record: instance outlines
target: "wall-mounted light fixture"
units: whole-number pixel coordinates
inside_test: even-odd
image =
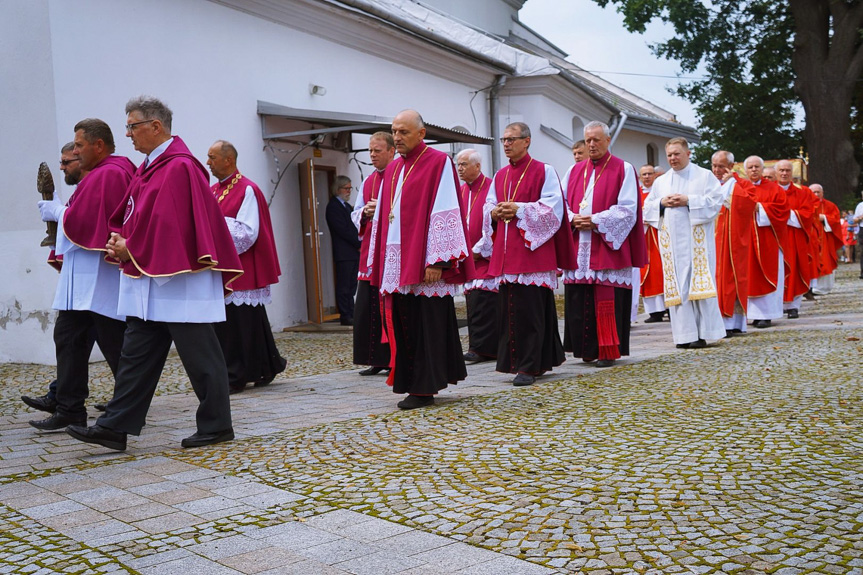
[[[325,87],[319,85],[309,84],[309,91],[311,95],[322,96],[326,95],[327,91]]]

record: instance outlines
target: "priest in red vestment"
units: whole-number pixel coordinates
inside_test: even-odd
[[[444,153],[429,147],[423,142],[426,131],[422,117],[415,110],[404,110],[393,119],[392,130],[396,149],[401,156],[389,164],[384,173],[383,185],[372,224],[372,236],[368,262],[374,263],[370,284],[380,286],[385,318],[385,329],[391,352],[389,383],[395,393],[409,395],[396,405],[402,409],[415,409],[433,404],[435,395],[441,390],[466,378],[467,374],[460,342],[453,298],[460,286],[473,276],[473,267],[466,240],[467,236],[461,211],[456,172],[452,160]]]
[[[127,434],[139,436],[173,341],[199,402],[196,414],[196,432],[180,442],[185,449],[233,440],[227,369],[213,324],[225,320],[224,294],[231,290],[230,284],[244,272],[217,200],[211,192],[206,170],[180,138],[171,134],[172,112],[162,101],[143,95],[126,103],[127,133],[136,149],[147,156],[129,184],[125,200],[113,214],[108,224],[107,257],[121,265],[118,312],[128,318],[114,392],[104,414],[90,427],[70,425],[66,431],[78,440],[121,451],[126,450]]]
[[[564,187],[572,232],[578,247],[577,262],[563,267],[565,287],[565,331],[564,342],[566,349],[587,363],[597,360],[597,367],[613,366],[617,358],[629,354],[630,316],[633,284],[633,268],[640,268],[647,263],[641,196],[638,189],[637,174],[632,165],[610,154],[610,131],[606,124],[594,120],[583,128],[589,159],[573,166],[564,178]]]
[[[477,254],[473,254],[476,278],[464,285],[467,311],[468,331],[468,350],[464,356],[464,360],[476,363],[496,359],[499,342],[499,308],[498,285],[495,277],[489,273],[489,259]],[[468,232],[468,245],[473,246],[481,239],[483,226],[483,209],[492,181],[482,173],[481,157],[475,149],[464,149],[456,157],[457,172],[463,183],[460,190],[461,201]]]
[[[745,333],[747,329],[747,313],[749,288],[749,272],[753,233],[755,229],[755,214],[757,202],[754,188],[750,182],[741,178],[733,171],[734,157],[730,152],[721,150],[714,153],[712,157],[712,172],[722,184],[723,204],[716,222],[716,280],[719,306],[728,336],[738,333]]]
[[[389,370],[390,350],[388,343],[382,341],[382,318],[380,304],[379,285],[370,284],[374,262],[369,260],[369,249],[372,236],[371,226],[383,182],[384,170],[394,160],[395,146],[391,132],[378,131],[372,135],[369,142],[369,157],[375,170],[362,182],[351,218],[358,231],[358,235],[361,241],[359,258],[358,283],[354,314],[353,337],[353,364],[370,366],[358,373],[362,376],[370,376]]]
[[[244,274],[232,284],[232,292],[225,297],[226,321],[214,324],[227,365],[231,393],[243,392],[247,383],[252,383],[257,387],[266,386],[280,373],[285,370],[286,362],[276,346],[265,306],[272,302],[270,286],[278,282],[281,271],[279,264],[267,200],[254,182],[240,173],[237,167],[237,149],[229,142],[219,139],[208,149],[207,162],[212,174],[219,180],[210,188],[221,209],[241,262]]]
[[[844,247],[841,212],[836,204],[824,198],[823,186],[814,182],[809,188],[818,199],[814,227],[814,234],[817,239],[818,253],[816,260],[816,269],[814,282],[812,290],[815,295],[825,295],[831,292],[834,284],[834,272],[838,265],[838,251]]]
[[[743,162],[748,179],[754,186],[757,205],[755,218],[756,222],[750,256],[748,317],[753,320],[753,326],[757,328],[767,328],[772,324],[772,320],[783,316],[783,300],[786,269],[783,251],[787,234],[787,223],[789,211],[784,191],[774,182],[764,177],[764,162],[759,156],[750,156]]]
[[[666,314],[666,308],[664,300],[664,281],[658,239],[658,229],[644,222],[646,248],[647,252],[647,263],[640,268],[640,293],[644,306],[644,310],[649,316],[644,323],[652,323],[661,322]],[[639,169],[639,178],[641,182],[641,194],[642,204],[649,194],[657,175],[655,167],[650,164],[646,164]]]
[[[571,267],[575,259],[574,246],[566,224],[568,217],[558,175],[551,166],[535,160],[528,152],[531,141],[530,129],[525,123],[517,122],[506,126],[501,141],[509,163],[495,174],[484,204],[482,237],[473,247],[473,252],[489,260],[487,275],[494,278],[499,287],[499,335],[496,370],[503,373],[514,373],[513,386],[532,385],[538,376],[563,363],[565,356],[560,336],[553,290],[558,286],[558,268]]]
[[[783,250],[787,268],[783,310],[790,319],[798,318],[803,296],[810,290],[810,284],[815,276],[815,267],[816,247],[812,237],[817,199],[808,187],[794,183],[792,179],[793,169],[791,162],[787,160],[781,160],[774,165],[777,175],[777,183],[785,192],[789,213],[787,223],[788,230]]]
[[[53,306],[58,312],[54,330],[57,365],[56,396],[56,411],[47,419],[28,422],[31,426],[44,431],[60,430],[70,425],[86,425],[87,415],[85,401],[89,394],[89,365],[93,332],[113,374],[117,371],[126,326],[125,319],[117,310],[119,277],[115,268],[104,261],[105,241],[108,236],[108,221],[112,213],[123,204],[127,187],[134,172],[134,165],[125,157],[113,155],[115,147],[112,131],[104,120],[86,119],[76,123],[73,151],[82,171],[88,172],[64,206],[59,200],[39,201],[43,220],[58,222],[56,252],[63,260]]]

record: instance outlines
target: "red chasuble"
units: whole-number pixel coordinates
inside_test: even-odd
[[[787,222],[789,213],[784,190],[774,182],[762,179],[758,184],[754,185],[757,202],[761,204],[769,218],[771,226],[757,227],[753,230],[753,240],[750,254],[749,297],[758,297],[773,293],[777,288],[779,275],[779,254],[780,246],[785,244],[787,233]]]
[[[492,254],[487,274],[494,278],[505,274],[518,274],[544,272],[560,269],[576,269],[576,249],[572,239],[564,209],[564,218],[554,236],[534,251],[525,245],[524,232],[518,228],[514,220],[507,224],[502,221],[492,222],[494,228]],[[510,163],[495,174],[494,181],[498,202],[513,202],[530,203],[539,201],[545,182],[545,163],[534,160],[527,154],[515,164]]]
[[[471,184],[463,183],[460,189],[462,210],[467,223],[467,243],[469,250],[481,239],[483,222],[483,208],[492,180],[481,173]],[[473,259],[477,279],[492,279],[496,276],[489,274],[489,260],[485,258]]]
[[[277,283],[281,272],[276,249],[269,210],[264,195],[254,182],[235,171],[228,179],[213,185],[212,191],[225,217],[235,218],[244,201],[246,187],[251,186],[254,192],[259,214],[259,230],[257,239],[251,247],[239,256],[244,274],[230,285],[233,290],[255,290]],[[225,194],[228,187],[232,188]]]
[[[647,253],[647,264],[641,267],[641,293],[642,297],[653,297],[664,294],[664,280],[658,241],[658,230],[652,226],[647,225],[645,233],[645,245]],[[642,201],[642,205],[649,193],[649,191],[641,193]]]
[[[723,317],[732,317],[734,313],[735,301],[739,301],[745,314],[748,308],[750,257],[755,224],[756,194],[754,187],[751,183],[732,174],[735,180],[732,192],[730,209],[725,206],[721,208],[716,224],[716,283],[719,307]]]
[[[841,214],[838,206],[828,200],[818,200],[814,222],[814,231],[817,239],[818,255],[816,262],[817,266],[815,277],[821,277],[831,274],[838,266],[838,258],[837,251],[843,247],[843,240]],[[820,215],[826,216],[827,222],[831,228],[830,232],[825,231]]]
[[[410,174],[402,188],[400,202],[401,259],[399,287],[424,283],[429,225],[441,177],[453,177],[455,191],[459,188],[455,168],[447,155],[421,142],[405,156],[396,159],[388,165],[383,176],[383,186],[379,197],[378,224],[379,228],[375,236],[375,259],[370,285],[379,286],[383,272],[391,208],[395,200],[394,195],[403,166],[407,166]],[[442,278],[446,283],[461,284],[473,278],[474,269],[469,254],[464,254],[464,258],[448,269],[443,270]],[[462,233],[467,237],[462,216]],[[450,168],[445,174],[444,169],[448,164]]]
[[[370,244],[372,235],[369,231],[370,220],[363,216],[360,223],[359,236],[361,239],[359,269],[360,280],[371,274],[371,269],[367,264]],[[362,193],[362,199],[363,205],[367,204],[371,201],[377,199],[380,193],[381,186],[383,179],[383,171],[376,171],[364,181]]]
[[[131,261],[119,263],[123,273],[131,277],[164,277],[205,270],[221,271],[226,293],[234,289],[228,286],[244,272],[220,208],[210,189],[206,169],[191,153],[179,137],[175,136],[166,150],[145,168],[143,164],[137,170],[129,186],[125,202],[113,213],[108,228],[125,238]]]
[[[809,188],[792,183],[786,192],[786,199],[789,210],[795,212],[801,228],[788,226],[788,231],[783,248],[787,271],[783,301],[790,302],[796,297],[805,294],[810,288],[810,282],[813,277],[814,269],[815,252],[811,237],[813,222],[815,215],[815,202],[816,198]]]
[[[584,197],[592,172],[596,181],[592,197],[592,215],[609,209],[617,204],[619,191],[623,185],[625,174],[625,163],[608,152],[594,164],[591,160],[580,161],[571,171],[566,192],[567,204],[573,212],[578,213],[578,207]],[[640,268],[648,263],[643,223],[642,198],[637,194],[636,223],[626,239],[616,251],[597,233],[591,233],[590,269],[594,270],[621,269],[633,267]],[[579,230],[573,230],[573,234],[577,234]],[[566,269],[576,269],[574,266]]]

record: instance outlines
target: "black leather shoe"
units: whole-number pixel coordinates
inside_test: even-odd
[[[469,362],[477,362],[482,360],[481,356],[479,356],[475,351],[469,351],[463,354],[464,361]]]
[[[197,432],[191,436],[186,438],[181,441],[181,446],[184,448],[188,448],[205,446],[233,440],[235,437],[233,429],[232,428],[218,432],[202,434]]]
[[[770,327],[772,324],[772,320],[754,320],[753,323],[753,327],[755,327],[761,329]]]
[[[55,412],[54,414],[47,418],[42,420],[32,420],[28,423],[35,428],[44,431],[55,431],[62,430],[71,425],[86,427],[86,418],[80,418],[65,416]]]
[[[273,377],[265,378],[263,379],[254,383],[254,387],[265,387],[271,384],[272,382],[275,378],[275,376],[271,376]]]
[[[698,340],[689,344],[689,349],[701,349],[706,347],[706,341],[703,339],[698,339]]]
[[[97,403],[92,407],[98,411],[103,412],[107,411],[106,410],[106,405],[108,404],[102,403]]]
[[[601,359],[596,362],[596,367],[599,368],[604,368],[614,366],[616,362],[616,360],[612,359]]]
[[[360,376],[370,376],[378,374],[387,369],[383,367],[372,366],[358,372]]]
[[[690,347],[690,343],[683,343],[681,344],[676,344],[676,348],[679,349],[687,349]]]
[[[528,374],[522,373],[518,373],[513,381],[513,386],[528,386],[533,384],[536,380],[535,376]]]
[[[650,313],[649,317],[643,321],[645,323],[653,323],[662,322],[665,312],[656,312]]]
[[[799,311],[796,309],[790,309],[787,311],[787,315],[788,319],[795,319],[799,318]]]
[[[118,432],[95,424],[90,427],[74,425],[70,425],[66,428],[66,432],[71,436],[76,439],[83,442],[100,445],[107,448],[119,451],[125,451],[127,443],[127,434],[123,432]]]
[[[428,406],[434,404],[434,396],[426,396],[408,395],[405,399],[397,403],[397,407],[404,410],[416,409]]]
[[[48,397],[48,394],[43,396],[37,397],[21,396],[21,400],[28,406],[35,409],[49,413],[54,413],[57,407],[57,403],[55,399]]]
[[[241,385],[230,385],[229,388],[229,395],[233,395],[235,394],[242,393],[245,389],[245,384]]]

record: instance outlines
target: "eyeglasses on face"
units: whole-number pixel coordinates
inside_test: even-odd
[[[504,137],[500,138],[500,142],[503,144],[511,144],[515,142],[517,140],[525,139],[528,137],[524,136],[520,136],[518,137]]]
[[[155,119],[148,119],[150,120],[146,120],[125,125],[125,128],[127,132],[131,132],[135,129],[134,128],[142,124],[143,124],[155,121]]]
[[[64,167],[74,162],[78,162],[79,160],[78,158],[75,158],[67,160],[62,160],[60,161],[60,165]]]

